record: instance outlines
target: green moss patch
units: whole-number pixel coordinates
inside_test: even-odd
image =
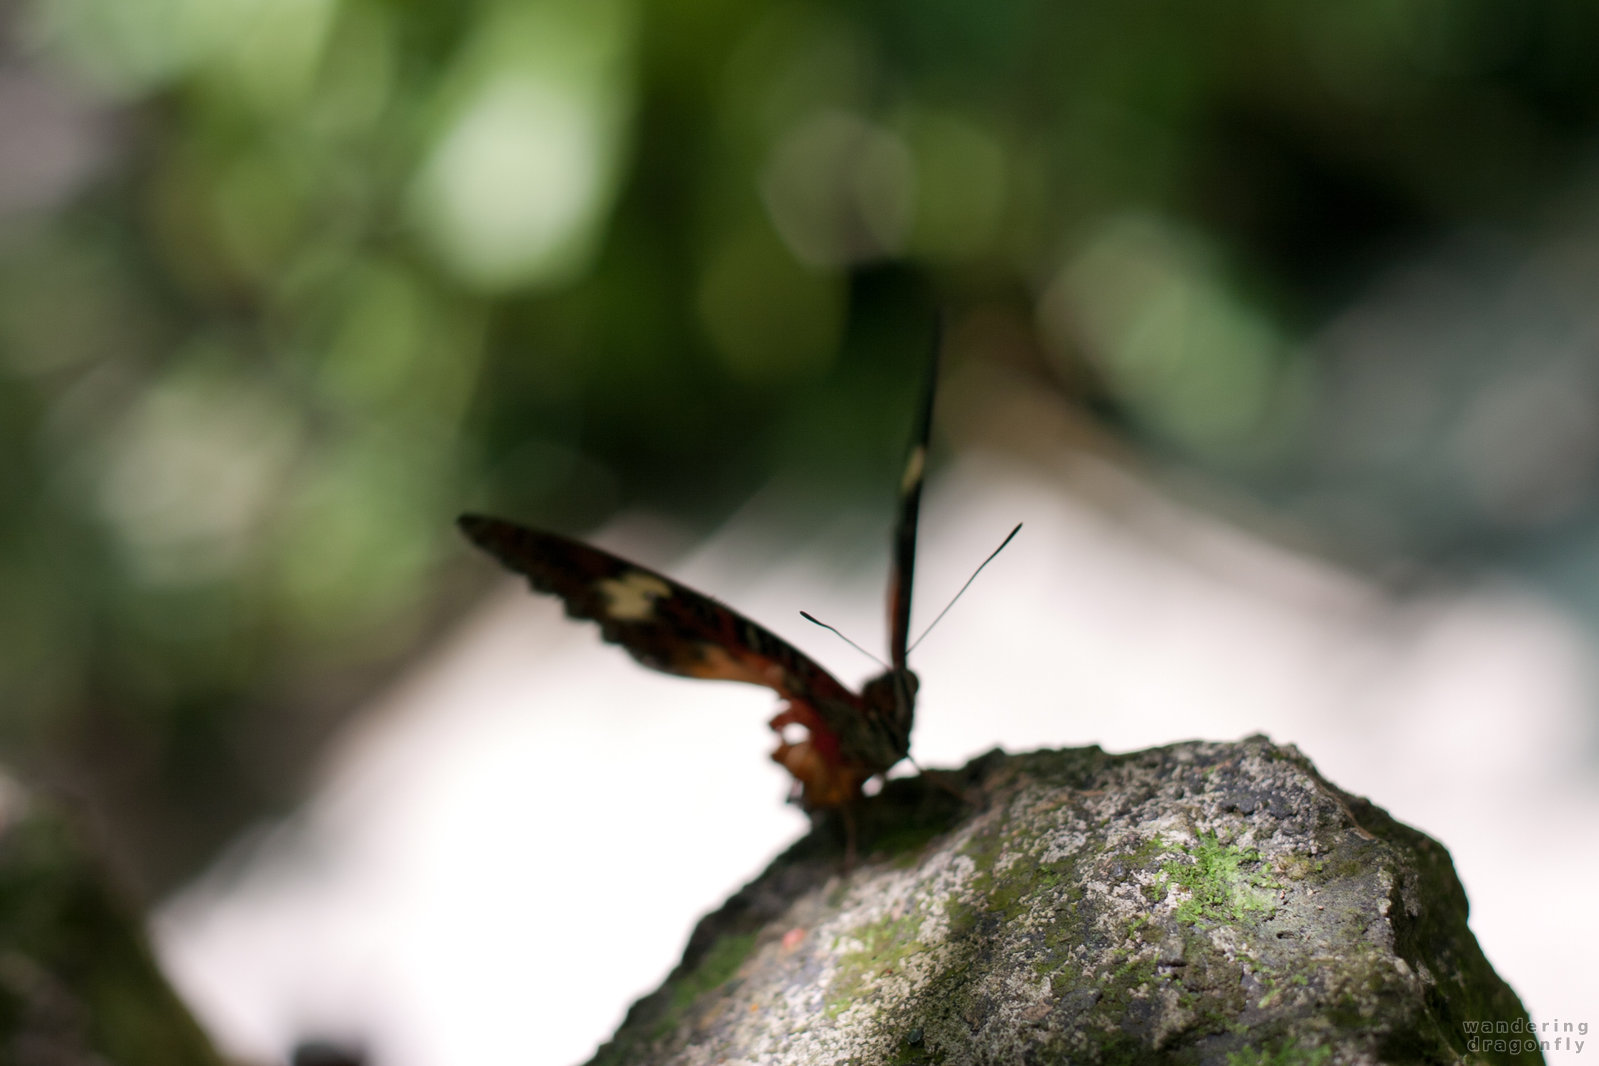
[[[671,986],[670,999],[655,1029],[654,1037],[658,1038],[674,1030],[682,1016],[700,996],[720,987],[732,978],[754,949],[757,938],[755,933],[739,935],[727,935],[716,942],[693,971]]]
[[[1330,1049],[1323,1046],[1305,1047],[1292,1039],[1270,1051],[1252,1048],[1239,1052],[1230,1053],[1227,1058],[1227,1066],[1320,1066],[1331,1054]]]
[[[898,969],[903,959],[926,950],[926,946],[917,938],[922,920],[919,915],[881,921],[855,930],[851,936],[863,945],[858,949],[846,952],[838,956],[838,971],[831,988],[826,1010],[828,1017],[836,1017],[858,1000],[862,992],[876,979]]]
[[[1260,866],[1259,852],[1222,844],[1214,833],[1203,833],[1193,848],[1182,850],[1193,862],[1172,861],[1161,865],[1163,880],[1186,889],[1190,897],[1179,905],[1176,912],[1177,919],[1191,925],[1203,920],[1240,922],[1253,913],[1269,913],[1276,908],[1264,891],[1279,889],[1280,885],[1258,869],[1246,872],[1245,866]]]

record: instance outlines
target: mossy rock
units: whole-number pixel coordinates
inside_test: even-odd
[[[1327,783],[1297,750],[1253,736],[1239,743],[1188,743],[1113,757],[1096,748],[982,757],[958,773],[896,781],[858,810],[862,858],[846,871],[837,821],[821,824],[696,929],[681,964],[661,989],[637,1003],[593,1064],[899,1064],[1187,1063],[1226,1066],[1337,1066],[1348,1063],[1541,1062],[1537,1047],[1478,1051],[1466,1030],[1479,1022],[1527,1020],[1518,998],[1490,967],[1467,927],[1468,903],[1443,846]]]

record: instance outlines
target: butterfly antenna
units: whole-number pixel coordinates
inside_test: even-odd
[[[872,653],[861,646],[845,635],[834,626],[821,621],[809,613],[803,610],[799,612],[806,620],[830,631],[851,646],[876,662],[886,670],[889,669],[886,663]]]
[[[1006,547],[1022,528],[1022,524],[1018,523],[1004,540],[977,568],[951,600],[933,621],[911,645],[907,652],[914,650],[938,624],[976,579],[983,569]]]

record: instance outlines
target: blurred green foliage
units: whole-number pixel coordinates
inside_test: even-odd
[[[8,1063],[166,1063],[175,1066],[222,1066],[223,1061],[165,979],[145,938],[140,913],[108,885],[106,873],[72,819],[0,777],[0,942],[6,945],[0,968],[0,1034]]]
[[[1029,371],[1173,460],[1202,466],[1308,515],[1383,512],[1388,546],[1421,550],[1497,526],[1471,475],[1446,492],[1423,444],[1373,431],[1357,373],[1316,337],[1396,265],[1454,233],[1487,230],[1531,248],[1571,229],[1569,207],[1593,189],[1599,7],[1584,0],[1415,0],[1329,4],[946,0],[751,4],[622,0],[39,0],[13,15],[6,65],[72,105],[23,112],[42,131],[68,125],[101,147],[32,198],[4,195],[33,139],[15,132],[0,188],[0,735],[10,758],[36,772],[75,779],[128,820],[129,846],[152,884],[175,876],[253,811],[286,801],[310,747],[351,700],[449,613],[450,517],[468,503],[579,531],[626,501],[709,521],[783,464],[810,462],[848,493],[892,470],[933,307],[1003,316],[1028,339]],[[1587,292],[1573,291],[1543,321],[1593,325]],[[1402,517],[1417,498],[1448,520]]]

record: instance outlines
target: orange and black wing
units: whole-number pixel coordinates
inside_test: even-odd
[[[794,646],[717,601],[653,571],[581,542],[491,517],[464,514],[457,523],[472,542],[527,579],[535,590],[562,598],[569,616],[598,622],[604,639],[625,648],[639,663],[659,671],[689,677],[741,681],[770,687],[786,699],[802,701],[827,716],[841,705],[858,709],[860,699]]]

